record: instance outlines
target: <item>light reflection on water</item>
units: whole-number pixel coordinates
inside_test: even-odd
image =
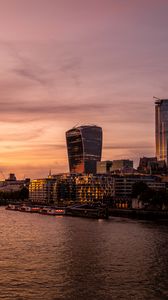
[[[69,299],[73,300],[88,299],[105,300],[126,299],[168,299],[168,225],[150,222],[117,218],[112,218],[109,220],[97,220],[67,217],[56,217],[8,211],[1,207],[0,210],[0,239],[1,243],[0,268],[0,299],[45,299],[49,300],[58,299]]]

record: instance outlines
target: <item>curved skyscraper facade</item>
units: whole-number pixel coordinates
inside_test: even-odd
[[[96,173],[96,163],[101,160],[102,146],[102,128],[94,125],[82,125],[84,126],[75,127],[71,129],[66,132],[66,138],[68,154],[69,164],[69,168],[71,173],[85,173],[87,174],[92,173]]]
[[[168,163],[168,99],[159,99],[155,101],[155,124],[156,144],[156,155],[158,160],[165,160],[166,164]]]

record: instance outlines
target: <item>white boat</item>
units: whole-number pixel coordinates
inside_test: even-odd
[[[45,207],[43,208],[38,212],[41,214],[54,216],[59,215],[64,215],[65,213],[65,209],[61,208],[49,208]]]

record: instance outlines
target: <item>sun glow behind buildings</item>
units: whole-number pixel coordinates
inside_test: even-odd
[[[166,13],[168,5],[164,0],[159,2],[154,0],[136,2],[107,0],[103,1],[87,0],[85,2],[77,0],[64,1],[41,1],[1,0],[0,5],[0,25],[3,29],[0,34],[0,55],[1,61],[0,84],[0,144],[1,168],[5,174],[12,172],[16,173],[18,177],[28,176],[33,177],[45,176],[50,168],[53,172],[68,171],[68,166],[65,137],[64,133],[76,123],[95,123],[102,127],[104,132],[103,159],[131,158],[136,162],[141,155],[149,156],[154,155],[154,106],[152,102],[152,95],[157,94],[163,96],[167,95],[167,52],[168,48],[167,35],[167,20]]]

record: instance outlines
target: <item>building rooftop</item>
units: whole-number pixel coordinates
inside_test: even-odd
[[[167,102],[166,105],[168,103],[168,99],[157,99],[156,101],[155,99],[155,104],[157,105],[161,105],[164,101],[164,103]]]

